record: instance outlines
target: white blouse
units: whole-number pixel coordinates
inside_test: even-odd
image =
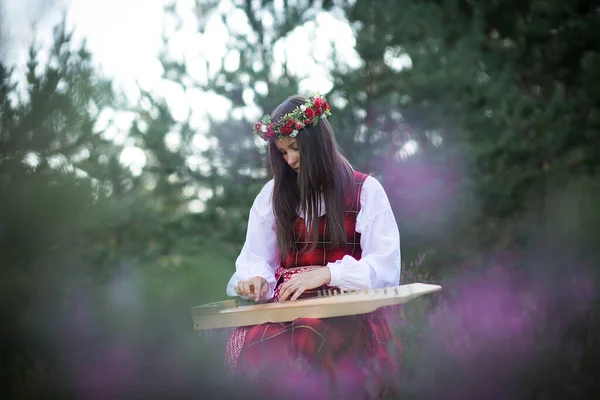
[[[331,278],[330,286],[338,287],[345,290],[379,288],[399,285],[401,265],[400,238],[397,224],[387,196],[381,184],[375,178],[368,176],[364,182],[360,197],[361,209],[357,216],[356,231],[362,235],[360,241],[362,252],[361,260],[357,260],[349,255],[327,265],[330,270]],[[226,292],[228,296],[237,296],[235,289],[239,281],[261,275],[269,284],[269,291],[264,299],[272,299],[276,283],[275,271],[280,265],[280,259],[276,236],[276,226],[272,203],[274,181],[270,180],[263,188],[256,198],[250,211],[246,240],[235,264],[236,270],[227,285]],[[321,199],[320,216],[326,212],[323,199]]]

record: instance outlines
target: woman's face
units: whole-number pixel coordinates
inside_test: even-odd
[[[285,138],[275,140],[275,144],[278,150],[282,155],[283,158],[289,166],[297,172],[299,172],[300,164],[300,153],[298,144],[296,138],[288,137],[283,137]]]

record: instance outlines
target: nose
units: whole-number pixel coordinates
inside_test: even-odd
[[[291,151],[289,152],[288,153],[288,159],[287,161],[289,166],[293,168],[297,166],[298,160],[298,153],[296,152]]]

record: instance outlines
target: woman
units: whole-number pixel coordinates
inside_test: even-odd
[[[269,158],[274,178],[263,187],[251,208],[246,241],[236,262],[236,271],[227,285],[227,294],[260,301],[290,301],[315,295],[320,289],[337,288],[347,290],[397,286],[400,278],[400,246],[398,228],[384,189],[374,178],[355,171],[340,153],[327,117],[331,115],[330,107],[323,97],[318,95],[311,98],[295,96],[288,99],[254,126],[254,132],[269,143]],[[227,359],[233,371],[247,377],[265,379],[300,368],[318,377],[320,391],[349,389],[354,398],[360,390],[362,397],[379,397],[390,390],[390,380],[395,378],[401,349],[387,321],[384,310],[369,314],[320,320],[304,318],[281,324],[267,324],[237,329],[228,342]]]

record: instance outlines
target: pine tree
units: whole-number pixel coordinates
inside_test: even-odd
[[[226,55],[217,66],[207,64],[205,82],[194,79],[186,64],[178,61],[166,50],[162,57],[162,63],[165,70],[165,76],[188,90],[198,90],[224,97],[230,106],[226,122],[218,122],[211,118],[211,109],[207,109],[208,137],[214,145],[200,155],[209,167],[204,179],[213,195],[206,203],[206,210],[202,216],[203,221],[208,221],[215,228],[211,234],[215,238],[231,240],[235,243],[241,243],[245,234],[248,211],[255,196],[268,178],[265,157],[266,147],[257,141],[251,131],[253,122],[277,106],[281,100],[299,92],[298,77],[291,74],[287,65],[288,60],[278,60],[275,55],[275,46],[286,38],[297,27],[313,19],[320,8],[315,1],[296,3],[286,2],[282,5],[272,1],[265,0],[258,2],[228,2],[233,10],[222,11],[228,7],[218,8],[219,2],[200,2],[196,6],[199,34],[205,34],[206,25],[211,19],[220,20],[226,25],[229,37]],[[230,70],[225,61],[229,58],[239,59],[237,68]],[[249,28],[249,33],[241,23],[232,24],[233,15],[242,18]],[[177,10],[171,7],[166,10],[172,18],[177,19]],[[208,47],[199,51],[210,52]]]
[[[590,141],[598,126],[597,109],[598,39],[592,32],[600,17],[594,2],[525,1],[516,6],[510,2],[476,3],[465,1],[383,1],[375,3],[360,0],[346,3],[346,14],[356,33],[358,51],[364,61],[364,68],[336,76],[336,92],[343,97],[358,96],[349,100],[349,115],[360,115],[359,119],[346,118],[355,133],[350,145],[365,152],[364,161],[375,152],[386,152],[389,162],[365,168],[381,171],[387,181],[401,193],[391,195],[400,210],[406,202],[410,181],[393,179],[392,175],[410,167],[418,158],[403,162],[393,162],[392,158],[406,137],[417,142],[428,163],[456,170],[457,183],[450,174],[441,180],[451,182],[461,195],[447,199],[457,202],[455,211],[461,220],[453,220],[451,230],[458,243],[453,242],[452,247],[473,249],[481,245],[505,248],[518,245],[528,233],[527,225],[533,220],[523,217],[533,209],[544,209],[545,198],[575,176],[597,174],[598,147]],[[410,59],[404,69],[393,65]],[[401,211],[399,219],[406,221],[412,219]]]

